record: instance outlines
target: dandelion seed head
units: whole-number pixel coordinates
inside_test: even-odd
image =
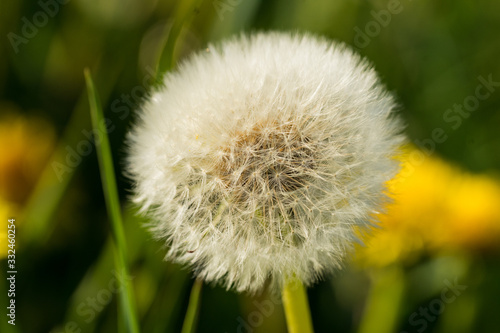
[[[192,266],[197,276],[242,291],[258,291],[269,279],[276,287],[292,276],[308,285],[340,266],[356,237],[355,228],[369,227],[370,217],[385,200],[385,182],[393,177],[398,163],[392,158],[402,141],[400,121],[393,115],[395,104],[391,95],[386,92],[370,65],[343,45],[308,35],[291,35],[283,33],[262,33],[249,36],[241,36],[208,48],[211,52],[200,52],[181,64],[178,70],[166,75],[163,87],[142,108],[139,121],[129,136],[128,172],[134,183],[134,199],[151,217],[150,231],[159,239],[164,239],[168,247],[167,259]]]

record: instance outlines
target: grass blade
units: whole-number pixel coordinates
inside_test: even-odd
[[[174,67],[177,60],[175,50],[178,40],[181,35],[183,28],[187,27],[191,22],[196,13],[196,9],[202,4],[202,0],[189,0],[185,1],[179,2],[175,17],[174,22],[168,33],[165,45],[161,51],[157,60],[157,66],[156,70],[157,74],[157,79],[160,83],[163,75]]]
[[[182,333],[195,333],[196,324],[198,316],[201,290],[203,283],[202,279],[197,279],[194,283],[190,295],[188,307],[184,321],[182,329]]]
[[[35,247],[46,246],[53,232],[57,228],[56,215],[75,173],[80,165],[80,161],[76,166],[68,163],[68,147],[75,147],[83,140],[89,140],[83,134],[82,128],[90,127],[90,121],[88,116],[87,95],[84,90],[79,98],[68,123],[50,159],[47,163],[23,211],[23,225],[24,231],[21,235],[27,245]],[[102,77],[106,77],[101,88],[101,96],[104,101],[108,100],[114,85],[123,66],[121,61],[116,61],[105,68],[99,66]],[[77,155],[83,160],[86,156]]]
[[[110,146],[102,110],[89,70],[85,69],[84,73],[88,92],[91,115],[94,133],[99,133],[99,140],[95,142],[104,194],[108,213],[112,224],[112,233],[114,242],[115,262],[116,268],[120,275],[126,277],[122,282],[124,288],[119,296],[119,301],[127,332],[132,333],[139,332],[132,286],[128,278],[129,274],[126,259],[126,253],[125,234],[123,228],[123,223],[114,170]]]

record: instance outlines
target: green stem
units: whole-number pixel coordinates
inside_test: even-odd
[[[405,284],[405,277],[403,271],[398,267],[387,267],[377,271],[372,277],[372,286],[367,300],[366,305],[360,325],[358,333],[383,332],[392,332],[396,331],[398,317],[404,296]]]
[[[194,283],[190,295],[188,307],[184,321],[182,329],[182,333],[194,333],[196,325],[199,309],[201,289],[202,289],[203,282],[201,279],[197,279]]]
[[[292,279],[286,283],[282,291],[282,297],[288,330],[289,333],[312,333],[313,329],[309,306],[306,291],[302,283],[296,279]]]
[[[124,286],[122,293],[119,298],[121,310],[125,321],[125,326],[128,333],[135,333],[139,332],[139,328],[135,308],[133,289],[130,281],[126,258],[126,245],[120,206],[110,146],[101,105],[92,80],[89,69],[84,70],[87,87],[93,127],[95,133],[98,133],[99,141],[95,136],[97,154],[107,210],[111,220],[115,259],[115,264],[119,275],[124,277],[121,282]]]
[[[160,83],[163,74],[169,71],[175,66],[176,60],[176,54],[175,50],[179,38],[182,32],[183,28],[190,24],[196,13],[196,9],[202,4],[202,0],[186,0],[179,3],[176,14],[174,16],[174,22],[168,33],[167,39],[164,47],[161,51],[157,60],[157,66],[156,71],[157,75],[157,79]]]

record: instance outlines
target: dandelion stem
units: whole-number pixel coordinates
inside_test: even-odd
[[[107,210],[111,221],[115,258],[115,265],[119,275],[124,277],[122,282],[124,286],[120,299],[120,306],[125,322],[126,332],[131,333],[139,332],[139,328],[135,308],[133,289],[130,282],[126,258],[126,245],[120,206],[117,189],[116,180],[109,141],[101,105],[89,70],[85,69],[84,73],[88,91],[90,108],[93,127],[96,132],[100,134],[100,140],[96,143],[96,147],[101,177]]]
[[[313,329],[309,306],[306,291],[301,281],[294,279],[290,279],[285,285],[282,291],[282,296],[288,330],[289,333],[312,333]]]

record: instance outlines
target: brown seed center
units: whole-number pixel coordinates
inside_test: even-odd
[[[296,190],[307,185],[311,172],[315,167],[315,155],[312,141],[308,136],[303,136],[299,129],[293,124],[282,124],[278,125],[266,123],[256,125],[249,130],[234,133],[232,142],[225,146],[220,148],[220,157],[214,166],[214,174],[222,180],[226,187],[232,189],[234,196],[238,201],[258,197],[273,201],[281,199]]]

